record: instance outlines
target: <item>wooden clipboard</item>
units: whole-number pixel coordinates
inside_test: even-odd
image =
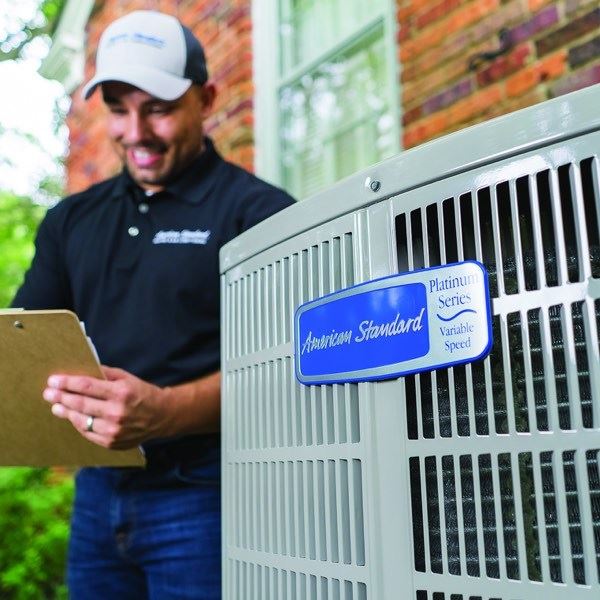
[[[48,376],[53,373],[81,374],[104,378],[101,369],[76,315],[68,310],[26,311],[16,309],[0,311],[0,465],[55,466],[143,466],[145,462],[140,449],[120,451],[106,449],[88,441],[75,430],[69,421],[56,418],[51,414],[50,405],[41,398]]]

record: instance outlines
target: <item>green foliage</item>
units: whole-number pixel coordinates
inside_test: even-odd
[[[24,272],[28,266],[33,254],[33,240],[37,226],[44,213],[45,209],[26,198],[16,196],[9,192],[0,191],[0,308],[8,305],[22,279]]]
[[[73,481],[70,475],[47,469],[21,468],[0,468],[0,599],[5,600],[63,600],[67,598],[64,576],[66,552],[73,493]],[[0,308],[9,304],[33,256],[33,238],[46,209],[28,198],[19,196],[7,190],[0,190]],[[66,0],[31,0],[17,5],[19,10],[15,10],[15,3],[0,1],[0,61],[17,60],[27,56],[27,48],[32,41],[42,39],[46,41],[53,34]],[[37,200],[55,202],[62,193],[60,177],[49,175],[33,184]],[[0,120],[0,138],[12,134],[27,140],[33,146],[40,146],[36,135],[12,129]],[[0,152],[0,164],[11,167],[9,152]],[[56,106],[56,128],[62,123],[63,112]]]
[[[73,478],[45,469],[21,468],[0,469],[0,572],[0,597],[4,600],[62,600],[68,598],[64,583],[64,568],[73,490]]]
[[[0,469],[0,599],[5,600],[63,600],[68,597],[64,582],[65,562],[73,488],[72,478],[46,469],[20,468]],[[45,209],[25,197],[20,197],[8,191],[0,191],[0,306],[8,305],[14,294],[32,257],[34,235]],[[48,196],[56,197],[60,190],[48,180]]]
[[[16,31],[9,30],[5,31],[0,37],[0,61],[9,60],[15,60],[21,58],[24,50],[28,46],[31,41],[40,36],[51,36],[54,32],[57,25],[63,8],[65,4],[65,0],[40,0],[39,5],[31,19],[25,20],[20,20],[19,27]]]

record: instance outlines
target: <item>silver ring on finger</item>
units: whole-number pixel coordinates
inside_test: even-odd
[[[93,428],[95,417],[91,415],[87,417],[85,428],[86,432],[93,432]]]

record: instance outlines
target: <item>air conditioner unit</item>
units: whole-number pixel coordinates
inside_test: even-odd
[[[226,245],[221,252],[222,301],[224,596],[227,600],[519,600],[600,599],[600,204],[600,86],[594,86],[435,140],[365,170],[267,220]],[[377,278],[472,259],[483,263],[489,276],[494,347],[488,357],[474,363],[375,382],[302,385],[295,378],[294,312],[304,302]]]

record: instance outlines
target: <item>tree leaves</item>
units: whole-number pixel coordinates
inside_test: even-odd
[[[65,4],[65,0],[41,0],[39,5],[33,16],[29,19],[19,19],[19,23],[20,27],[15,31],[6,31],[0,39],[0,61],[15,60],[21,58],[24,51],[29,44],[36,38],[43,35],[52,36],[58,23],[60,15]]]
[[[13,468],[0,470],[0,556],[0,597],[6,600],[37,600],[41,598],[56,600],[66,598],[66,590],[64,584],[64,563],[69,529],[68,525],[73,493],[73,481],[69,475],[47,469]]]
[[[33,241],[36,229],[45,211],[44,207],[34,204],[30,199],[17,196],[9,192],[0,191],[0,308],[8,305],[21,281],[24,273],[30,262],[33,255]]]

